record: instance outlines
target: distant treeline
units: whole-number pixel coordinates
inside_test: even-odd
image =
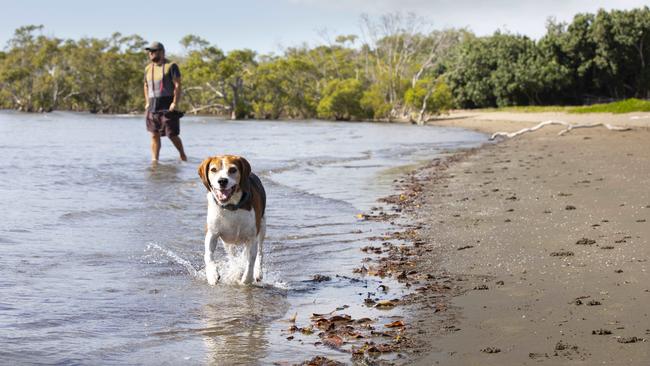
[[[569,25],[549,19],[545,36],[536,42],[525,36],[497,31],[492,36],[478,37],[464,29],[449,29],[424,32],[427,22],[413,15],[389,14],[375,20],[362,16],[361,35],[342,35],[317,47],[301,46],[286,49],[282,55],[260,55],[248,48],[226,52],[194,34],[181,39],[183,55],[166,55],[181,66],[184,92],[182,108],[191,113],[221,114],[233,118],[320,118],[342,120],[374,119],[381,120],[407,119],[421,121],[451,108],[471,108],[538,105],[578,105],[633,97],[648,98],[650,94],[650,9],[645,7],[626,11],[600,11],[596,14],[577,14]],[[143,71],[148,58],[143,49],[147,42],[138,35],[124,36],[117,33],[106,39],[89,38],[66,40],[41,35],[42,26],[26,26],[18,29],[0,56],[0,107],[30,111],[70,110],[98,113],[125,113],[143,111]]]

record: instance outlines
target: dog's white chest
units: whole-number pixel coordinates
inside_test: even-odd
[[[251,242],[255,237],[257,233],[255,214],[254,209],[248,210],[241,209],[237,210],[229,210],[218,206],[213,201],[209,203],[207,219],[208,228],[212,233],[216,234],[225,242],[229,244],[239,244]]]

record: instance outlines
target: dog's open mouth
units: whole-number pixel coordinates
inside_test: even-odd
[[[218,201],[223,202],[224,202],[228,201],[233,194],[236,186],[234,186],[228,189],[218,189],[214,190],[214,192]]]

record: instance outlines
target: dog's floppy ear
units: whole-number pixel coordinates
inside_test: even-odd
[[[208,173],[209,166],[212,159],[212,157],[208,157],[199,165],[198,170],[198,174],[200,177],[203,183],[209,192],[211,189],[211,184],[209,180]]]
[[[247,192],[250,191],[249,181],[249,177],[251,172],[251,167],[249,163],[246,159],[242,157],[238,157],[237,162],[239,166],[240,172],[240,186],[242,190]]]

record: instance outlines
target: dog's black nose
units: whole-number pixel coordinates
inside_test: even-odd
[[[225,187],[227,184],[228,183],[228,179],[226,178],[221,178],[217,180],[218,184],[222,187]]]

